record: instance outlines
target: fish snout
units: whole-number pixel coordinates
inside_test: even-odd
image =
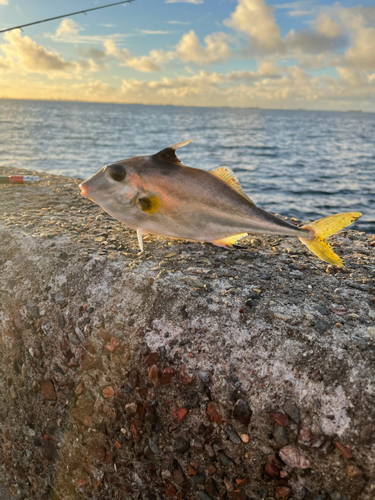
[[[88,185],[87,187],[87,182],[82,182],[79,186],[81,190],[81,193],[80,193],[83,197],[87,198],[88,197],[87,195],[87,191]]]

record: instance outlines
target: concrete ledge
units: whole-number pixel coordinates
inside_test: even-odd
[[[0,186],[0,374],[1,468],[7,487],[16,499],[80,499],[259,499],[372,500],[375,496],[375,441],[374,430],[375,400],[375,281],[374,236],[347,230],[332,239],[336,252],[346,260],[347,269],[342,271],[322,263],[293,239],[271,237],[242,239],[240,248],[230,251],[218,247],[146,236],[145,253],[140,255],[135,234],[78,195],[78,180],[41,173],[42,182],[31,186]]]

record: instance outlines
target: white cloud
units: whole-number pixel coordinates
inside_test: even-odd
[[[249,71],[243,70],[231,72],[226,75],[226,79],[233,81],[242,81],[253,82],[267,79],[272,78],[281,78],[283,72],[281,68],[276,66],[274,59],[267,58],[262,61],[258,62],[258,71]],[[286,70],[284,67],[284,72]]]
[[[15,79],[12,75],[7,81],[3,78],[0,84],[0,95],[11,97],[19,97],[21,91],[24,98],[46,98],[97,101],[131,103],[188,105],[195,106],[234,106],[254,106],[270,108],[345,109],[354,109],[375,110],[375,73],[369,74],[346,68],[338,70],[339,78],[324,74],[314,77],[310,76],[297,66],[281,68],[284,72],[277,77],[265,77],[254,71],[233,72],[225,75],[203,71],[193,75],[182,76],[175,78],[163,78],[153,81],[143,81],[135,79],[124,79],[121,87],[116,87],[104,81],[85,78],[84,82],[70,82],[65,84],[32,81],[27,85],[20,79]]]
[[[12,65],[12,63],[10,59],[7,59],[1,56],[0,57],[0,68],[3,69],[9,69]]]
[[[128,33],[115,33],[107,35],[85,35],[77,33],[78,34],[71,34],[68,36],[57,36],[56,33],[44,33],[44,37],[48,38],[56,42],[62,43],[77,44],[103,44],[109,40],[118,41],[122,41],[130,37],[139,36],[134,34]]]
[[[292,17],[297,17],[310,16],[317,12],[318,7],[310,0],[300,0],[283,4],[275,5],[275,8],[280,9],[288,9],[288,15]]]
[[[343,32],[341,28],[337,22],[333,21],[327,13],[323,13],[316,19],[316,31],[318,34],[328,38],[335,38],[339,36]]]
[[[226,75],[227,79],[231,81],[248,81],[252,82],[259,78],[259,75],[254,71],[241,70],[239,71],[235,71],[231,72]]]
[[[346,44],[345,38],[340,36],[335,37],[323,35],[311,30],[302,30],[298,31],[291,29],[285,37],[285,48],[286,54],[292,57],[295,54],[319,54],[324,52],[331,51],[341,48]]]
[[[73,35],[77,35],[82,28],[81,29],[80,25],[73,20],[68,18],[69,19],[63,19],[60,24],[55,33],[55,38],[60,38]]]
[[[342,81],[343,81],[350,86],[354,87],[358,87],[359,86],[363,83],[363,79],[364,75],[357,71],[352,71],[354,70],[344,67],[336,67],[336,70],[340,77]]]
[[[70,61],[63,58],[60,54],[55,51],[51,51],[33,41],[29,36],[22,36],[19,30],[4,34],[4,39],[9,43],[1,45],[1,49],[7,57],[2,59],[2,65],[8,69],[15,71],[30,72],[49,74],[57,73],[65,77],[71,77],[72,70],[78,72],[82,70],[95,71],[99,69],[98,65],[92,60]]]
[[[155,49],[150,51],[149,56],[156,64],[160,64],[167,63],[171,61],[176,58],[176,52],[174,51],[165,51],[162,49]]]
[[[147,72],[157,71],[160,69],[149,57],[145,56],[138,57],[132,56],[129,50],[125,48],[121,49],[118,48],[113,40],[109,40],[105,42],[106,54],[115,58],[120,61],[120,65],[130,67],[138,71]]]
[[[197,5],[199,4],[203,4],[204,2],[204,0],[166,0],[165,4],[166,3],[188,3]]]
[[[250,36],[251,42],[264,50],[273,50],[277,48],[281,41],[281,31],[274,18],[273,13],[273,7],[267,6],[264,0],[238,0],[238,4],[234,13],[232,13],[231,18],[224,21],[225,25],[232,27]]]
[[[184,62],[191,62],[202,65],[220,62],[224,62],[230,58],[231,52],[227,42],[229,39],[228,35],[220,32],[207,35],[204,40],[206,46],[202,47],[197,36],[193,30],[183,36],[176,47],[176,55]]]
[[[344,73],[337,79],[327,75],[312,77],[297,66],[285,67],[285,74],[275,78],[263,77],[254,71],[245,71],[233,72],[223,75],[203,71],[193,76],[187,76],[176,78],[164,78],[160,81],[143,82],[138,80],[123,80],[122,89],[124,102],[135,102],[149,104],[162,104],[166,102],[177,105],[210,106],[225,104],[231,106],[256,106],[272,108],[289,108],[332,109],[353,108],[351,102],[355,101],[355,106],[365,106],[369,99],[373,99],[375,95],[375,89],[371,83],[375,82],[375,77],[361,76],[360,80],[351,80],[352,74]]]
[[[171,21],[167,21],[168,24],[172,24],[187,25],[191,24],[190,22],[178,21],[173,20]]]
[[[350,63],[352,67],[367,70],[375,70],[375,28],[370,27],[359,30],[354,40],[353,44],[349,47],[345,53],[345,60]]]
[[[351,67],[370,71],[375,69],[375,28],[370,25],[375,23],[375,8],[358,7],[354,8],[341,9],[338,13],[343,23],[347,29],[351,40],[351,44],[345,53],[345,63]]]
[[[121,98],[121,89],[113,86],[100,80],[86,80],[83,82],[72,83],[71,81],[67,82],[59,83],[42,80],[39,81],[31,80],[25,88],[23,82],[18,82],[13,80],[3,81],[0,84],[0,95],[6,95],[10,97],[19,97],[20,93],[27,99],[42,99],[73,100],[101,102],[120,102]]]
[[[241,49],[242,58],[257,59],[267,56],[276,56],[281,57],[286,61],[293,59],[301,60],[306,67],[326,67],[324,64],[335,59],[333,55],[341,53],[347,44],[347,39],[337,12],[340,8],[336,5],[328,10],[320,6],[315,6],[308,0],[282,4],[278,5],[277,8],[292,9],[303,9],[314,8],[316,17],[315,21],[309,21],[309,28],[296,30],[292,29],[282,38],[281,31],[273,15],[273,7],[267,6],[265,0],[238,0],[237,6],[230,18],[223,23],[237,30],[243,37],[247,38],[248,45]]]
[[[168,51],[161,49],[157,49],[151,50],[148,56],[136,57],[132,57],[128,49],[119,49],[113,41],[107,41],[105,44],[107,54],[113,56],[120,61],[123,66],[130,66],[140,71],[156,71],[160,69],[158,64],[167,63],[175,59],[179,59],[184,62],[189,63],[194,63],[198,65],[210,65],[214,63],[224,62],[231,57],[231,51],[228,42],[230,37],[223,33],[219,32],[208,35],[204,38],[205,45],[201,45],[199,39],[193,30],[183,35],[174,50]]]
[[[164,35],[165,34],[170,34],[174,32],[170,31],[154,30],[142,30],[140,29],[136,31],[138,31],[143,34],[156,34],[156,35],[160,34]]]
[[[174,79],[165,77],[160,81],[156,81],[144,82],[136,80],[123,80],[122,85],[122,91],[125,97],[135,100],[145,100],[150,102],[159,103],[159,99],[168,98],[175,102],[183,102],[183,99],[203,95],[207,95],[219,86],[217,85],[225,82],[225,77],[217,73],[209,73],[203,70],[192,76],[182,76]]]
[[[262,61],[258,63],[258,74],[264,77],[274,77],[279,76],[281,71],[279,67],[277,67],[273,58],[269,59],[265,59]]]
[[[107,55],[105,50],[99,49],[95,47],[83,48],[79,46],[78,45],[77,50],[78,54],[83,57],[92,59],[97,62],[103,62],[106,58]]]
[[[41,45],[37,45],[30,37],[26,36],[22,37],[19,31],[11,31],[13,32],[6,33],[4,37],[8,43],[1,46],[4,53],[15,63],[15,62],[19,63],[22,68],[31,71],[40,72],[44,73],[50,71],[66,71],[74,68],[74,63],[66,60],[60,56],[57,52],[49,51]]]

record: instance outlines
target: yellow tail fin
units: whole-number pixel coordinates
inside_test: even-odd
[[[334,252],[326,240],[326,238],[338,232],[358,219],[363,214],[355,212],[350,212],[326,217],[302,227],[309,230],[313,236],[312,238],[299,238],[301,242],[305,244],[309,249],[312,252],[322,260],[338,266],[343,266],[344,264],[341,258],[337,255]]]

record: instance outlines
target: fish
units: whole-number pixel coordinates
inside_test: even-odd
[[[221,166],[209,171],[187,166],[176,156],[176,150],[193,141],[187,140],[168,147],[152,155],[134,157],[106,165],[90,178],[80,184],[81,195],[97,204],[107,213],[130,228],[136,230],[140,248],[143,252],[143,234],[149,233],[174,238],[209,243],[231,249],[241,238],[250,234],[263,234],[296,237],[313,253],[322,260],[338,266],[344,266],[343,260],[333,250],[327,241],[329,237],[357,220],[362,214],[358,212],[342,213],[326,217],[301,227],[296,226],[258,207],[243,190],[234,173],[227,166]]]

